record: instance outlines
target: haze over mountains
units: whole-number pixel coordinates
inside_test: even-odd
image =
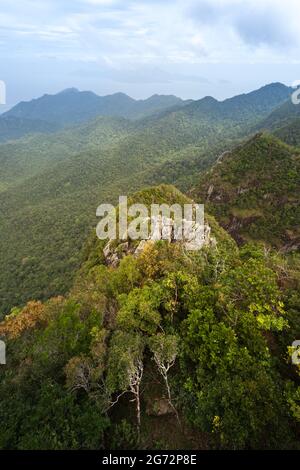
[[[1,227],[0,252],[4,267],[0,276],[1,310],[6,312],[10,308],[32,298],[44,298],[67,291],[80,261],[80,249],[89,231],[95,224],[95,209],[102,202],[114,202],[120,193],[124,194],[150,184],[163,183],[176,184],[181,190],[189,190],[197,180],[199,173],[209,167],[223,151],[231,149],[261,126],[265,127],[272,114],[285,107],[290,98],[291,88],[275,82],[256,91],[219,102],[210,96],[193,102],[185,102],[175,97],[153,96],[147,100],[136,101],[122,94],[100,97],[90,92],[81,92],[71,89],[52,96],[47,95],[31,102],[19,104],[0,118],[0,127],[10,120],[22,120],[24,132],[28,135],[28,123],[33,124],[29,135],[0,145],[0,203],[1,207],[0,218]],[[54,132],[56,126],[60,126],[59,131]]]
[[[31,131],[32,132],[54,131],[64,126],[83,122],[101,115],[106,116],[124,117],[130,119],[137,119],[163,110],[175,106],[183,106],[186,102],[174,96],[154,95],[147,99],[143,100],[135,100],[123,93],[116,93],[112,95],[103,96],[99,96],[92,92],[88,91],[80,91],[74,88],[70,88],[54,95],[46,95],[28,102],[21,102],[8,111],[2,114],[0,118],[0,140],[6,140],[12,138],[19,137]]]
[[[74,88],[67,89],[55,95],[46,95],[28,102],[21,102],[8,111],[2,114],[0,118],[0,141],[18,138],[29,133],[46,132],[54,132],[65,126],[81,123],[101,115],[106,116],[122,117],[128,119],[139,119],[176,108],[189,105],[188,112],[192,114],[206,113],[206,119],[230,118],[234,112],[242,121],[247,118],[247,113],[251,114],[251,106],[254,112],[267,113],[271,108],[286,100],[292,89],[276,83],[256,91],[219,102],[210,96],[196,101],[181,99],[171,95],[154,95],[144,100],[135,100],[123,93],[118,93],[101,97],[90,91],[80,91]]]

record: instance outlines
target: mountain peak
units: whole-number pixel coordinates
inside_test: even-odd
[[[69,87],[71,88],[67,88],[56,94],[60,95],[67,94],[80,93],[80,92],[77,88],[73,87]]]
[[[84,122],[99,116],[123,117],[129,119],[135,119],[148,116],[155,113],[165,110],[182,103],[181,99],[174,96],[157,95],[146,100],[136,100],[122,92],[119,92],[104,96],[100,96],[91,91],[81,91],[76,88],[72,87],[63,90],[56,94],[46,94],[36,99],[26,102],[19,103],[7,112],[3,114],[4,117],[13,116],[23,119],[40,120],[62,126]]]
[[[261,87],[259,90],[268,89],[279,89],[283,90],[289,88],[288,86],[280,82],[274,82],[267,84]]]

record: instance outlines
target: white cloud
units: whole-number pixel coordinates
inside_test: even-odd
[[[276,62],[282,60],[298,60],[300,49],[300,38],[297,20],[298,5],[296,0],[259,0],[180,0],[160,2],[156,0],[121,0],[76,0],[72,2],[53,0],[45,0],[37,3],[32,0],[23,0],[21,8],[16,2],[3,6],[3,12],[0,16],[0,24],[6,27],[2,33],[2,41],[6,36],[8,44],[18,40],[18,32],[27,37],[22,44],[22,52],[30,53],[38,51],[45,47],[43,43],[51,37],[51,50],[46,50],[44,54],[55,53],[55,39],[57,39],[57,49],[61,48],[64,40],[67,48],[72,42],[74,49],[69,49],[70,56],[88,53],[109,57],[110,61],[126,61],[130,59],[153,62],[158,61],[201,63],[202,62],[259,62],[263,60],[267,62]]]
[[[235,67],[235,76],[219,76],[220,79],[237,80],[237,72],[242,77],[245,64],[263,64],[270,68],[272,64],[289,63],[298,63],[300,59],[300,31],[298,25],[298,0],[209,0],[44,0],[40,2],[33,0],[15,0],[15,2],[2,2],[0,18],[0,52],[2,59],[18,70],[19,61],[35,62],[37,70],[41,60],[49,61],[52,73],[66,73],[69,80],[73,70],[90,63],[98,64],[102,80],[127,83],[172,83],[179,77],[182,84],[192,76],[201,81],[206,64],[211,64],[211,69],[218,64],[224,65],[223,69]]]

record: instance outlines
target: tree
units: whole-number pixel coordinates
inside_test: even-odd
[[[157,335],[150,338],[149,343],[149,347],[153,354],[153,358],[157,366],[159,371],[163,378],[166,386],[168,397],[169,404],[173,408],[179,422],[179,418],[178,413],[172,401],[171,392],[168,376],[169,370],[174,366],[178,352],[178,337],[174,335],[157,334]]]
[[[141,417],[140,392],[140,387],[144,369],[143,360],[143,354],[145,345],[143,337],[139,334],[120,331],[116,331],[113,335],[110,346],[108,355],[107,376],[107,387],[111,394],[116,393],[122,394],[127,392],[131,393],[136,404],[136,412],[138,435],[140,435]]]
[[[106,341],[107,337],[107,331],[103,328],[101,328],[94,326],[91,331],[92,340],[90,346],[89,354],[81,354],[77,356],[74,356],[69,360],[64,369],[66,377],[66,384],[69,390],[74,391],[84,390],[90,397],[100,404],[103,411],[103,414],[109,408],[110,402],[110,397],[105,386],[104,375],[106,365],[107,347]]]
[[[15,339],[19,337],[24,332],[28,330],[32,329],[39,324],[45,323],[45,306],[41,302],[29,301],[23,309],[13,309],[10,315],[6,316],[4,321],[0,325],[0,335],[6,336],[10,339]]]
[[[65,368],[66,378],[66,384],[68,388],[72,391],[83,389],[86,393],[90,393],[92,378],[92,365],[90,359],[83,355],[72,357],[68,362]]]
[[[219,294],[219,301],[226,316],[228,322],[235,330],[237,327],[243,312],[247,312],[256,319],[257,324],[260,329],[265,330],[281,331],[288,325],[284,318],[285,313],[281,299],[282,295],[277,284],[276,273],[265,265],[261,259],[250,258],[239,265],[222,276]]]
[[[251,338],[246,347],[244,340],[245,332],[240,331],[245,324],[248,332],[248,323],[240,323],[239,336],[231,325],[226,324],[226,315],[221,320],[216,306],[199,309],[193,309],[183,324],[182,335],[185,383],[186,399],[190,406],[185,408],[188,415],[194,425],[198,426],[201,430],[212,433],[220,447],[236,449],[266,445],[276,447],[279,441],[282,445],[289,434],[286,419],[284,405],[282,398],[282,382],[277,372],[273,369],[271,355],[260,329],[254,328]]]
[[[162,289],[158,284],[153,283],[150,285],[146,285],[141,288],[134,288],[128,295],[124,294],[119,296],[120,309],[117,316],[117,323],[119,327],[125,330],[131,330],[140,331],[147,334],[155,334],[161,321],[161,316],[159,312],[159,307],[162,300]]]

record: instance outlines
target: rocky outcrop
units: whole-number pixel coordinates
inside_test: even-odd
[[[118,243],[114,240],[110,240],[106,245],[103,251],[107,264],[116,267],[124,256],[131,254],[138,257],[144,250],[146,246],[149,242],[155,242],[161,240],[165,240],[171,243],[181,243],[186,250],[191,250],[196,251],[201,249],[205,246],[215,246],[216,242],[215,238],[211,236],[211,227],[205,222],[203,226],[193,221],[182,220],[182,226],[175,223],[173,219],[159,215],[146,221],[151,222],[151,232],[149,236],[139,241],[134,241],[130,240]]]
[[[125,256],[131,253],[134,253],[135,249],[132,247],[130,247],[129,242],[127,242],[121,243],[116,246],[114,245],[114,241],[110,240],[106,245],[103,250],[103,252],[107,264],[112,266],[113,267],[117,267],[121,259]]]

